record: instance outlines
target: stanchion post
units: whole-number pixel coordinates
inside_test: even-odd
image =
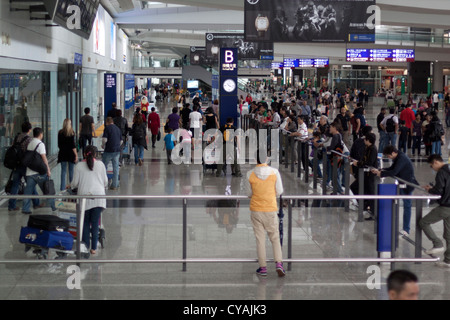
[[[291,156],[291,173],[294,173],[295,171],[295,167],[294,169],[295,163],[295,141],[294,137],[290,137]]]
[[[328,158],[329,156],[325,150],[323,152],[323,159],[322,161],[323,165],[322,176],[323,174],[322,187],[322,194],[325,195],[327,194],[327,189],[328,171]]]
[[[292,222],[292,211],[293,201],[291,198],[288,202],[288,226],[289,224],[288,231],[288,259],[291,259],[292,257],[292,227],[293,229]],[[291,271],[292,267],[291,262],[289,262],[288,265],[288,271]]]
[[[358,168],[358,193],[359,195],[363,195],[364,193],[364,168]],[[363,213],[364,209],[364,201],[363,199],[359,199],[358,202],[358,222],[362,222],[364,221],[364,217]]]
[[[313,169],[313,189],[316,190],[317,190],[317,186],[318,170],[318,149],[316,148],[314,148]]]
[[[334,154],[333,157],[332,162],[333,160],[332,167],[332,177],[333,191],[333,195],[337,195],[338,191],[338,167],[337,169],[338,164],[338,160],[336,154]]]
[[[301,141],[297,141],[297,160],[298,158],[297,165],[297,178],[300,178],[301,176],[301,165],[303,142]]]
[[[394,259],[396,256],[396,247],[397,227],[397,220],[396,215],[397,217],[396,206],[396,200],[394,199],[392,200],[391,219],[391,259]],[[395,270],[395,263],[391,262],[391,270]]]
[[[187,259],[187,199],[183,199],[183,239],[182,250],[183,260]],[[186,262],[184,262],[182,267],[182,271],[185,272],[187,270],[187,266]]]
[[[344,168],[345,174],[345,188],[344,192],[347,197],[350,193],[350,161],[347,159],[345,159],[345,170]],[[345,203],[345,212],[349,212],[350,210],[350,200],[346,199],[344,203]]]
[[[303,163],[305,174],[305,183],[309,183],[309,144],[307,140],[304,144],[303,155],[302,161]]]
[[[415,242],[415,257],[418,258],[422,258],[422,230],[420,227],[419,223],[422,218],[423,214],[423,200],[419,199],[416,199],[416,221]]]

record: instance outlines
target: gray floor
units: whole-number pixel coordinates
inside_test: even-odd
[[[68,289],[68,265],[52,261],[53,253],[44,264],[0,264],[0,299],[113,299],[234,300],[272,299],[276,300],[339,299],[366,300],[387,299],[385,280],[391,269],[389,265],[380,265],[379,288],[370,289],[372,263],[293,263],[285,278],[278,278],[273,267],[270,263],[267,278],[261,279],[255,275],[257,263],[196,263],[187,265],[187,271],[182,271],[182,264],[81,264],[81,289]],[[180,259],[182,255],[182,218],[181,201],[108,201],[108,208],[103,215],[106,237],[105,248],[98,251],[94,259]],[[293,208],[293,258],[336,258],[377,257],[374,222],[357,222],[356,211],[345,212],[340,208],[314,208],[301,206]],[[256,258],[256,245],[249,217],[248,202],[242,201],[238,208],[217,207],[217,203],[202,201],[189,202],[187,258]],[[243,194],[242,179],[231,177],[216,178],[209,173],[204,174],[200,165],[167,166],[161,140],[156,148],[145,152],[145,161],[142,167],[135,166],[133,162],[122,167],[120,189],[109,194],[182,195],[210,195],[225,194],[226,187],[230,185],[232,194]],[[37,259],[31,252],[25,253],[24,246],[18,242],[20,227],[27,224],[28,216],[19,213],[10,213],[4,205],[0,210],[0,223],[3,227],[0,236],[0,260],[16,260]],[[417,274],[420,281],[421,299],[450,299],[450,272],[429,263],[397,263],[395,267],[409,269]],[[292,195],[313,193],[311,184],[307,185],[287,170],[280,168],[286,193]],[[433,181],[433,173],[425,162],[415,160],[416,176],[421,185]],[[414,246],[400,238],[398,256],[404,258],[414,257]],[[370,108],[367,117],[372,124],[379,109]],[[161,114],[167,115],[171,103],[160,106]],[[269,240],[267,245],[268,259],[273,258]],[[415,235],[414,214],[413,210],[411,239]],[[442,236],[442,223],[433,227]],[[59,174],[59,166],[52,172],[56,181]],[[431,243],[424,237],[423,247],[429,248]],[[49,209],[42,208],[33,213],[48,213]],[[283,256],[287,257],[287,246],[283,245]],[[244,173],[252,167],[245,165],[241,168]],[[430,210],[427,204],[424,215]]]

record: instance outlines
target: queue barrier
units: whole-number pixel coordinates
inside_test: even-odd
[[[75,264],[80,265],[83,263],[182,263],[182,270],[186,272],[188,263],[210,262],[211,263],[232,262],[237,263],[256,262],[256,259],[188,259],[187,254],[188,233],[187,216],[188,200],[248,200],[248,196],[230,195],[182,195],[162,196],[140,195],[64,195],[64,199],[77,201],[77,226],[76,247],[76,260],[58,260],[58,262]],[[163,200],[180,201],[182,205],[182,255],[181,259],[129,260],[90,260],[82,259],[81,248],[82,240],[82,229],[84,218],[84,210],[87,199],[126,200]],[[396,262],[437,262],[440,258],[395,258],[395,246],[392,247],[392,256],[390,259],[382,258],[355,258],[297,259],[293,258],[292,245],[293,213],[293,205],[295,200],[332,200],[338,198],[342,200],[358,199],[389,200],[414,199],[417,201],[428,200],[437,200],[441,197],[432,195],[424,196],[392,195],[388,196],[379,195],[375,196],[362,195],[356,196],[340,195],[289,195],[280,197],[280,204],[282,200],[288,200],[287,259],[283,260],[288,264],[286,268],[290,271],[292,267],[292,263],[318,263],[363,262],[373,262],[377,263],[390,262],[393,269]],[[53,199],[59,196],[39,195],[1,195],[0,199]],[[42,260],[0,260],[0,264],[5,264],[20,263],[27,264],[48,263],[48,261]],[[395,223],[392,226],[392,234],[397,233],[395,229]]]

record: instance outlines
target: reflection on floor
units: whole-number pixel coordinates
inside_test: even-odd
[[[47,263],[38,265],[18,264],[0,264],[0,299],[212,299],[216,300],[227,299],[249,300],[258,299],[387,299],[385,280],[390,271],[390,265],[377,265],[380,269],[379,288],[371,289],[371,263],[293,263],[285,278],[277,278],[273,264],[268,264],[268,278],[259,278],[255,273],[257,263],[202,263],[188,264],[185,272],[180,263],[153,264],[81,264],[81,290],[69,290],[67,286],[67,265],[52,261],[53,253]],[[105,248],[100,248],[94,259],[182,259],[182,201],[154,200],[120,200],[108,201],[108,208],[103,215],[106,237]],[[357,222],[356,211],[346,212],[340,207],[314,206],[310,202],[306,208],[302,202],[293,208],[292,239],[292,258],[377,258],[376,237],[373,221]],[[256,245],[249,216],[248,201],[219,201],[207,199],[188,201],[188,232],[187,257],[215,259],[230,258],[256,258]],[[151,195],[220,195],[227,191],[234,195],[244,195],[242,179],[230,176],[217,178],[209,172],[204,173],[201,165],[167,166],[161,140],[154,149],[146,150],[144,166],[135,166],[133,161],[122,166],[120,176],[120,189],[108,194]],[[28,215],[8,212],[5,206],[0,211],[0,223],[3,227],[0,236],[0,260],[19,260],[36,258],[31,252],[25,253],[23,245],[18,242],[20,226],[27,224]],[[417,274],[420,281],[421,299],[450,299],[450,273],[431,264],[397,263],[395,267],[409,269]],[[320,187],[314,192],[312,182],[306,184],[288,169],[280,167],[286,195],[322,193]],[[416,157],[414,164],[418,181],[423,184],[433,181],[433,173],[423,159]],[[397,256],[404,258],[414,257],[414,246],[400,238]],[[287,238],[288,222],[285,215],[284,224],[283,257],[287,257]],[[171,107],[170,102],[159,106],[163,122]],[[367,114],[368,121],[373,123],[378,111],[373,108]],[[413,211],[411,239],[415,236],[414,209]],[[438,234],[442,234],[442,223],[434,226]],[[268,258],[273,258],[269,240],[267,246]],[[48,213],[49,209],[41,208],[33,213]],[[427,249],[431,244],[424,236],[423,245]],[[243,174],[250,169],[251,165],[242,165]],[[53,174],[56,181],[60,167],[56,167]],[[426,204],[424,215],[431,209]]]

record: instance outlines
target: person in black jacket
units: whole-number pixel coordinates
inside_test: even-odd
[[[450,170],[449,165],[444,162],[441,156],[437,154],[433,154],[428,158],[428,162],[433,170],[437,172],[434,186],[429,185],[423,186],[430,194],[441,195],[439,206],[430,211],[429,214],[424,217],[419,221],[419,225],[422,229],[427,237],[433,244],[433,248],[425,251],[426,254],[435,255],[445,252],[443,262],[437,262],[438,266],[450,268]],[[442,240],[438,238],[432,229],[430,224],[434,224],[442,220],[444,221],[444,234],[443,236],[446,242],[447,250],[445,250]]]
[[[363,155],[360,160],[351,162],[356,169],[356,171],[360,168],[378,168],[378,151],[376,145],[375,147],[376,138],[375,134],[371,133],[366,133],[364,139],[365,148]],[[364,195],[375,195],[375,174],[369,171],[364,173]],[[374,206],[374,200],[364,200],[364,209],[368,211],[373,210]],[[359,180],[357,179],[351,184],[350,188],[354,194],[359,194]],[[368,220],[372,220],[374,218],[368,218]]]
[[[78,160],[78,155],[76,146],[75,141],[75,133],[72,127],[70,119],[66,118],[63,122],[63,127],[58,133],[58,146],[59,150],[58,155],[58,161],[61,165],[61,172],[60,189],[61,191],[66,190],[66,181],[67,167],[69,172],[69,182],[70,184],[73,178],[74,167]]]
[[[384,148],[383,153],[384,156],[393,161],[391,167],[382,170],[374,169],[370,170],[381,178],[388,177],[396,177],[413,184],[419,184],[415,178],[413,165],[410,159],[402,152],[392,145],[389,145]],[[409,235],[410,227],[412,200],[410,199],[403,199],[404,210],[403,215],[403,228],[400,233],[403,235]],[[405,188],[400,189],[400,195],[412,195],[415,188],[409,185]]]

